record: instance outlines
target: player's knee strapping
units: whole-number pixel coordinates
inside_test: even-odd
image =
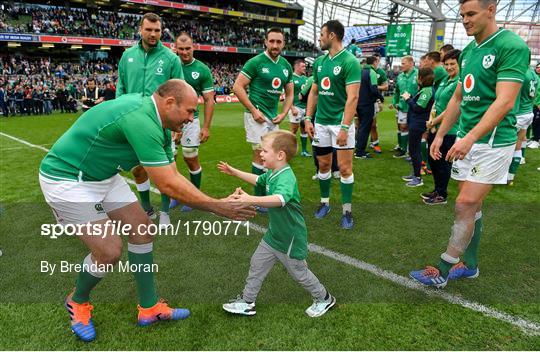
[[[194,158],[198,156],[198,147],[182,147],[182,153],[185,158]]]

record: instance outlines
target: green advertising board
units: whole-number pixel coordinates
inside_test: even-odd
[[[393,57],[401,57],[406,55],[410,55],[411,51],[412,24],[397,24],[393,25],[387,25],[386,46],[386,55]]]

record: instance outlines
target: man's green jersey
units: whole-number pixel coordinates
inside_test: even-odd
[[[434,88],[437,90],[441,82],[447,77],[448,77],[448,74],[446,70],[443,66],[444,65],[439,65],[435,67],[434,72]]]
[[[537,85],[536,97],[534,103],[534,105],[538,107],[540,110],[540,74],[537,74],[538,86]]]
[[[297,75],[293,73],[294,94],[294,98],[293,105],[300,108],[305,109],[307,104],[299,99],[299,95],[304,87],[306,83],[308,78],[304,75]]]
[[[517,110],[516,115],[521,115],[528,114],[533,112],[533,103],[535,100],[537,93],[537,89],[540,81],[533,69],[529,67],[526,73],[520,93],[519,101],[518,99],[515,103],[519,105]]]
[[[168,80],[173,78],[184,79],[181,64],[177,55],[159,41],[156,46],[146,53],[140,40],[138,43],[124,52],[120,60],[118,70],[118,80],[116,94],[116,98],[124,94],[137,93],[141,93],[145,96],[149,96],[153,94],[157,88]]]
[[[377,85],[379,86],[384,84],[384,83],[388,82],[388,79],[386,73],[382,68],[378,67],[375,70],[375,71],[377,75]]]
[[[257,177],[257,186],[265,186],[267,195],[278,195],[281,199],[283,206],[278,208],[268,208],[269,222],[269,227],[263,238],[263,239],[269,246],[278,251],[287,254],[290,258],[300,260],[306,259],[308,250],[307,245],[307,229],[304,218],[301,211],[300,196],[297,185],[297,180],[290,166],[287,165],[278,170],[270,170]]]
[[[517,34],[505,29],[500,29],[480,43],[473,41],[466,46],[459,58],[460,70],[460,78],[462,93],[461,111],[458,138],[462,138],[477,125],[486,112],[496,99],[496,86],[498,82],[514,82],[522,84],[529,64],[530,51],[526,44]],[[499,123],[494,129],[479,139],[476,143],[488,144],[494,147],[508,146],[516,143],[517,137],[515,128],[516,120],[516,107],[514,106]]]
[[[293,75],[293,71],[291,66],[287,60],[280,56],[274,61],[266,51],[248,60],[241,70],[241,74],[247,77],[250,81],[248,93],[250,102],[268,119],[271,120],[277,116],[279,100],[285,86],[292,81]]]
[[[436,116],[440,115],[446,108],[448,104],[456,89],[459,79],[457,75],[452,78],[448,77],[448,76],[441,81],[438,88],[435,93],[435,103],[434,107]],[[458,122],[456,122],[447,133],[449,135],[457,135]],[[439,128],[440,124],[435,127]]]
[[[392,104],[395,106],[398,111],[408,112],[409,107],[405,100],[401,96],[404,92],[408,92],[411,96],[415,96],[418,91],[418,87],[417,76],[418,72],[416,68],[412,68],[409,72],[401,72],[397,77],[394,92],[393,100]]]
[[[187,64],[182,63],[182,68],[185,81],[195,90],[198,96],[201,96],[205,93],[214,92],[213,77],[211,71],[203,62],[194,58],[192,62]],[[195,119],[198,118],[199,112],[198,106],[194,116]]]
[[[350,52],[353,56],[358,57],[362,56],[362,49],[355,44],[350,43],[346,48],[346,50]]]
[[[309,77],[308,77],[304,86],[301,90],[300,93],[303,97],[307,97],[305,96],[309,95],[314,80],[313,75]]]
[[[359,84],[361,79],[361,66],[357,59],[349,52],[345,49],[343,49],[332,57],[328,53],[316,59],[313,65],[313,79],[318,88],[318,95],[316,116],[316,122],[323,125],[339,125],[342,123],[345,106],[347,99],[346,87],[351,84]]]
[[[140,94],[129,94],[114,100],[106,101],[92,108],[79,117],[75,123],[58,139],[41,163],[40,172],[44,177],[55,180],[78,181],[101,181],[109,178],[124,170],[128,171],[139,164],[145,166],[161,166],[171,164],[174,160],[171,148],[171,133],[163,129],[153,97],[144,97]]]

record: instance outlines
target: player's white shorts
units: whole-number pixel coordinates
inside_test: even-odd
[[[45,177],[40,174],[39,177],[40,185],[46,201],[52,209],[58,223],[63,224],[80,224],[102,220],[107,218],[107,212],[118,209],[138,201],[136,196],[132,191],[126,181],[118,174],[106,180],[93,182],[57,181]]]
[[[407,124],[407,112],[397,111],[396,116],[398,125],[399,124]]]
[[[494,148],[486,144],[474,144],[469,152],[464,159],[455,161],[452,165],[451,177],[458,181],[467,181],[485,184],[506,184],[508,171],[509,167],[511,163],[515,148],[515,144],[510,146]]]
[[[378,112],[380,112],[379,107],[379,106],[378,102],[375,102],[374,105],[374,118],[376,118]]]
[[[516,116],[517,121],[516,126],[517,130],[526,129],[533,123],[534,113],[532,112],[529,113]]]
[[[195,119],[194,121],[187,124],[183,127],[182,131],[182,135],[180,144],[184,147],[198,147],[200,144],[200,128],[199,119]]]
[[[244,123],[246,134],[246,142],[253,144],[261,144],[261,137],[266,134],[272,131],[279,129],[279,125],[274,124],[271,122],[267,121],[261,124],[257,122],[253,119],[252,114],[248,112],[244,112]]]
[[[298,111],[298,113],[295,117],[294,114],[293,116],[292,109],[290,109],[288,114],[290,123],[295,123],[299,124],[301,122],[305,115],[305,109],[301,108],[295,106],[295,107]]]
[[[314,131],[314,136],[313,140],[312,145],[318,147],[332,147],[336,149],[355,149],[355,129],[353,124],[348,131],[347,144],[344,146],[339,146],[336,141],[337,141],[337,135],[341,129],[341,125],[322,125],[315,122]]]

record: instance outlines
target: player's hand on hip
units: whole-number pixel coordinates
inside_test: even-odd
[[[430,146],[430,155],[434,160],[438,160],[442,157],[442,153],[440,151],[440,147],[442,144],[443,138],[436,136],[433,140]]]
[[[337,136],[336,143],[340,146],[347,146],[348,132],[342,129],[340,129]]]
[[[293,106],[291,109],[292,114],[293,116],[297,116],[298,114],[298,109]]]
[[[263,114],[260,110],[256,109],[252,112],[252,116],[255,121],[260,124],[261,124],[267,121],[266,120]]]
[[[206,128],[202,128],[200,132],[200,141],[201,143],[205,143],[209,138],[210,137],[210,133],[208,129]]]
[[[447,161],[463,160],[470,150],[475,142],[469,137],[465,136],[465,137],[455,142],[455,143],[448,152],[446,158]]]

